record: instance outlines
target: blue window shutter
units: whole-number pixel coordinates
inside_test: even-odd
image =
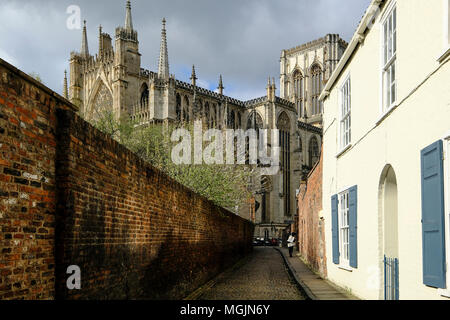
[[[355,187],[350,188],[349,193],[349,244],[350,266],[357,269],[357,186],[353,186]]]
[[[446,283],[445,266],[446,262],[445,255],[445,227],[444,218],[445,214],[444,205],[444,187],[443,164],[443,141],[439,141],[421,151],[421,176],[422,198],[422,228],[423,262],[423,281],[425,285],[437,288],[446,288]]]
[[[337,195],[333,195],[331,199],[332,217],[332,237],[333,259],[333,263],[335,264],[339,264],[339,232],[338,211],[338,199]]]

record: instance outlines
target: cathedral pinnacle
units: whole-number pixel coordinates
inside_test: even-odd
[[[67,76],[67,72],[65,69],[64,74],[64,81],[63,94],[64,98],[68,99],[68,87]]]
[[[102,31],[102,27],[100,24],[99,29],[99,51],[98,53],[100,59],[103,55],[103,42]]]
[[[133,30],[132,18],[131,11],[131,4],[129,0],[128,0],[126,6],[126,14],[125,25],[125,29],[129,31]]]
[[[87,58],[89,55],[88,43],[87,36],[86,20],[84,20],[84,23],[82,37],[81,51],[81,55],[85,58]]]
[[[162,21],[161,41],[160,52],[158,71],[158,76],[163,79],[168,79],[169,77],[169,70],[168,51],[167,47],[166,26],[166,22],[165,17]]]
[[[192,68],[192,72],[190,80],[191,80],[191,84],[194,86],[196,86],[196,81],[198,78],[196,76],[195,67],[193,64]]]
[[[222,75],[220,75],[219,80],[219,85],[217,89],[219,90],[219,94],[222,95],[223,95],[223,91],[224,89]]]

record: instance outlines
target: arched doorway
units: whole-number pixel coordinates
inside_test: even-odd
[[[387,300],[399,300],[399,272],[398,267],[399,261],[398,238],[398,199],[397,180],[395,172],[391,165],[387,165],[383,170],[380,180],[379,189],[379,194],[380,232],[379,236],[380,241],[381,265],[382,284],[380,292],[380,298]]]

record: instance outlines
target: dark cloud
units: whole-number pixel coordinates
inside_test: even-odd
[[[282,50],[319,38],[328,33],[339,33],[346,40],[350,39],[370,0],[186,0],[169,0],[163,1],[133,0],[132,7],[134,28],[138,31],[143,68],[156,70],[159,51],[161,20],[164,16],[167,20],[170,69],[179,79],[188,81],[192,64],[195,64],[201,83],[213,90],[217,85],[219,74],[223,74],[226,94],[243,99],[264,95],[268,75],[279,79],[279,57]],[[69,5],[78,5],[81,9],[81,19],[87,19],[90,53],[96,53],[98,46],[97,36],[99,23],[103,26],[103,30],[113,36],[115,27],[124,24],[125,10],[125,1],[53,0],[46,1],[34,0],[3,0],[0,4],[0,56],[27,72],[36,72],[51,89],[61,92],[63,73],[68,67],[69,51],[80,50],[81,30],[69,30],[66,26],[66,21],[69,16],[65,11]]]

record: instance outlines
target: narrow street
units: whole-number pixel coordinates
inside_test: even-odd
[[[289,275],[281,256],[277,251],[270,247],[255,247],[253,252],[245,263],[232,272],[224,275],[215,285],[208,289],[200,296],[199,300],[304,300],[304,298]]]

